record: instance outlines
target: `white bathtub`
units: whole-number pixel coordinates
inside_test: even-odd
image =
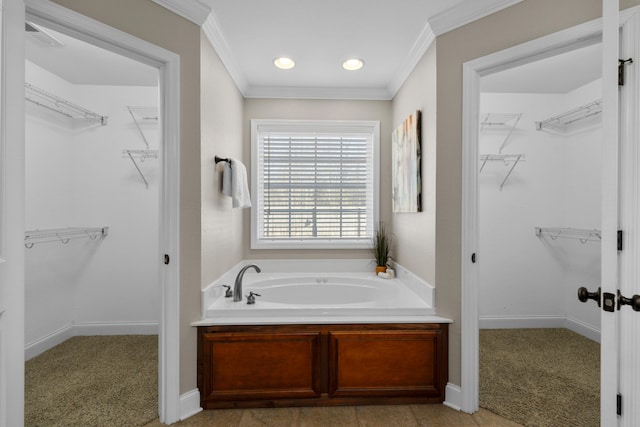
[[[434,304],[434,288],[401,267],[397,266],[398,277],[394,279],[383,279],[375,275],[368,260],[332,260],[312,261],[288,260],[284,261],[262,260],[251,260],[240,263],[221,278],[202,291],[202,318],[194,326],[229,324],[353,323],[407,323],[418,322],[441,323],[450,321],[436,316]],[[262,272],[257,274],[253,269],[246,270],[243,280],[243,300],[235,303],[232,298],[225,298],[223,284],[233,287],[234,279],[241,267],[250,264],[261,266]],[[258,294],[255,304],[247,304],[246,296],[251,291]]]

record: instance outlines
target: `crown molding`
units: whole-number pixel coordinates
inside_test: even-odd
[[[205,35],[220,58],[222,62],[241,93],[246,97],[248,88],[248,83],[244,75],[241,70],[237,65],[235,58],[230,48],[218,23],[217,17],[213,11],[211,11],[202,26],[202,30]]]
[[[474,0],[472,1],[465,1],[432,17],[429,21],[429,23],[434,33],[438,36],[470,23],[521,2],[522,0],[503,0],[499,1],[493,0]]]
[[[438,36],[516,4],[524,0],[467,0],[429,19],[408,53],[407,57],[386,88],[335,88],[299,87],[266,87],[250,86],[236,61],[235,57],[226,40],[214,12],[199,0],[152,0],[156,3],[201,26],[204,33],[223,63],[242,95],[248,98],[297,98],[320,99],[353,99],[386,100],[392,99]]]
[[[205,22],[211,11],[211,8],[197,0],[191,0],[187,1],[183,0],[152,0],[153,2],[200,26]]]
[[[436,35],[433,31],[430,24],[427,23],[416,40],[403,63],[392,79],[387,88],[387,92],[391,94],[391,98],[393,98],[422,58],[426,52],[436,39]]]
[[[323,99],[346,100],[391,100],[394,95],[385,88],[379,88],[327,87],[289,87],[283,86],[279,87],[271,86],[255,86],[247,88],[244,94],[245,98],[275,98],[298,99]]]

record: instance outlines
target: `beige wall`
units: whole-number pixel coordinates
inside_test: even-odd
[[[200,221],[201,214],[200,199],[200,30],[198,26],[157,5],[150,0],[120,0],[98,1],[74,0],[54,0],[59,4],[89,17],[176,53],[180,55],[181,93],[180,154],[181,158],[180,187],[180,361],[180,392],[184,393],[196,388],[196,331],[188,324],[199,316],[199,310],[201,274]]]
[[[232,209],[231,198],[223,196],[221,192],[222,164],[216,166],[213,158],[217,155],[221,157],[243,159],[243,107],[244,99],[219,58],[206,37],[203,34],[201,53],[201,115],[202,141],[200,162],[202,181],[201,185],[202,219],[202,268],[201,287],[205,287],[218,278],[226,271],[241,261],[243,254],[243,209]]]
[[[438,313],[453,318],[454,322],[450,329],[450,358],[449,379],[451,383],[460,385],[461,377],[460,357],[461,353],[461,253],[462,101],[462,63],[598,18],[601,14],[601,0],[526,0],[518,4],[443,35],[437,38],[437,141],[436,240],[435,279]],[[636,2],[624,1],[624,7]]]
[[[391,138],[391,101],[310,100],[280,99],[246,99],[244,113],[244,157],[248,169],[250,169],[250,158],[251,144],[250,119],[257,119],[348,120],[375,120],[380,121],[380,155],[381,162],[380,185],[380,219],[389,222],[391,207],[390,199],[391,195]],[[244,218],[244,236],[245,258],[324,258],[328,259],[339,258],[373,258],[371,251],[366,249],[358,250],[250,250],[250,213],[247,209]]]
[[[426,53],[393,99],[393,128],[399,126],[414,111],[421,110],[422,193],[422,211],[418,213],[400,213],[392,214],[392,227],[396,240],[395,258],[397,262],[430,283],[435,285],[435,252],[436,174],[436,73],[436,45],[434,44]],[[436,306],[438,306],[438,294],[436,290]]]

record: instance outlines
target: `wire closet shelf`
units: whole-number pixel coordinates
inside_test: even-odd
[[[87,121],[100,123],[102,126],[107,125],[108,117],[94,112],[69,101],[29,83],[25,82],[25,100],[30,102],[38,106],[73,119],[82,119]]]
[[[109,228],[107,225],[103,227],[73,227],[53,229],[39,229],[25,232],[24,246],[30,250],[35,244],[50,242],[58,242],[66,244],[71,240],[85,238],[92,240],[96,240],[98,237],[103,238],[107,236]]]
[[[546,128],[554,130],[564,130],[569,126],[579,121],[599,115],[602,111],[602,99],[598,99],[573,109],[566,112],[536,123],[536,130],[542,130]]]
[[[550,227],[535,227],[535,233],[538,237],[547,236],[554,240],[561,238],[574,239],[578,240],[582,243],[585,243],[589,241],[601,242],[601,231],[596,229],[561,228],[561,227],[554,228]]]

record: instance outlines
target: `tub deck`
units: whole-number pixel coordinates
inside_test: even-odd
[[[202,320],[192,323],[192,326],[231,325],[320,324],[414,323],[450,323],[450,320],[437,316],[435,308],[432,304],[433,296],[433,289],[427,286],[413,285],[399,278],[389,279],[378,278],[371,272],[339,273],[246,273],[243,283],[243,301],[234,303],[233,298],[225,298],[223,290],[220,286],[207,290],[209,296],[203,303]],[[246,304],[246,296],[251,292],[259,294],[255,304]]]

